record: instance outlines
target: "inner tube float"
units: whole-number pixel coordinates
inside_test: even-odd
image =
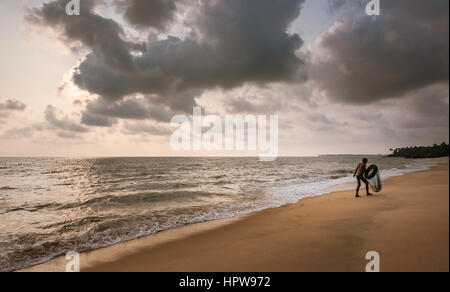
[[[366,170],[365,174],[365,178],[369,180],[375,178],[373,177],[377,176],[379,170],[377,166],[376,165],[372,165]]]

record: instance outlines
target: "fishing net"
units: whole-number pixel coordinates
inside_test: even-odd
[[[378,193],[379,192],[382,190],[382,183],[380,173],[378,167],[375,165],[373,165],[369,167],[365,173],[365,177],[369,183],[370,186],[373,191]]]

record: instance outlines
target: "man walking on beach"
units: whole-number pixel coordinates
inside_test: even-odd
[[[358,164],[358,165],[354,173],[354,177],[358,178],[357,179],[357,183],[358,183],[356,191],[356,197],[359,198],[359,192],[361,185],[361,181],[363,181],[365,183],[366,187],[367,196],[372,196],[372,195],[369,191],[369,184],[365,177],[364,176],[365,173],[367,168],[368,159],[366,158],[364,158],[362,162],[363,163]]]

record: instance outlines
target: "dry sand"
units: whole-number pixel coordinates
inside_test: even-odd
[[[198,224],[176,229],[81,255],[81,271],[218,271],[241,272],[260,271],[364,271],[367,263],[365,256],[368,251],[377,251],[381,258],[381,271],[449,271],[449,161],[446,157],[432,170],[414,173],[386,180],[383,191],[375,196],[356,199],[353,191],[336,192],[328,195],[302,200],[298,203],[279,208],[270,209],[236,219]],[[27,271],[64,271],[65,258],[58,258],[48,263],[28,269]]]

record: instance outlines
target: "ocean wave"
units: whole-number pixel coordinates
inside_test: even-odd
[[[332,179],[338,179],[343,178],[349,176],[347,175],[333,175],[329,177]]]
[[[191,200],[209,197],[220,196],[220,193],[193,191],[179,191],[177,192],[150,192],[122,195],[111,195],[103,196],[76,203],[71,203],[60,206],[56,209],[60,210],[84,207],[90,207],[97,206],[101,208],[108,208],[112,207],[111,204],[123,205],[127,206],[138,205],[144,203],[167,202],[172,201],[180,203]]]
[[[61,174],[67,172],[64,170],[54,170],[50,171],[42,172],[43,175],[57,174]]]
[[[9,208],[4,212],[0,214],[4,214],[22,211],[33,213],[39,211],[43,209],[57,209],[60,204],[52,203],[50,204],[45,204],[32,206],[26,207],[13,207]]]
[[[339,169],[331,171],[331,174],[347,174],[352,173],[352,170],[346,169]]]
[[[2,191],[7,190],[16,190],[17,188],[6,186],[5,187],[1,187],[0,190],[4,190]]]
[[[58,232],[70,232],[75,231],[80,229],[80,227],[84,227],[97,223],[102,222],[102,220],[108,220],[112,218],[115,218],[117,216],[97,216],[93,217],[87,217],[79,219],[71,220],[67,220],[47,225],[40,227],[40,229],[45,230],[57,229],[55,230]]]

